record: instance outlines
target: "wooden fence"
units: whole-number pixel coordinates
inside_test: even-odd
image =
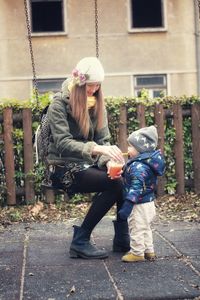
[[[28,108],[23,109],[21,114],[13,114],[12,108],[5,108],[1,117],[0,115],[0,123],[3,127],[3,133],[0,137],[4,144],[4,160],[5,176],[7,200],[8,205],[16,205],[16,196],[20,194],[24,196],[27,202],[35,199],[35,194],[33,178],[31,174],[34,166],[34,159],[32,141],[32,111]],[[173,118],[173,122],[175,129],[175,143],[174,147],[175,161],[175,170],[177,185],[176,193],[180,195],[185,193],[184,159],[183,121],[183,117],[187,116],[191,116],[192,124],[192,157],[194,177],[193,184],[193,189],[195,193],[200,194],[200,128],[200,104],[193,104],[190,109],[183,110],[182,106],[179,104],[174,104],[171,110],[164,109],[162,103],[154,106],[154,119],[158,129],[159,142],[159,146],[163,152],[164,150],[164,143],[168,143],[165,139],[165,118]],[[24,155],[23,159],[24,163],[24,170],[25,176],[24,187],[22,188],[17,187],[15,181],[15,162],[13,146],[13,139],[12,135],[13,131],[13,124],[18,121],[22,122],[23,132],[23,150]],[[120,109],[119,126],[119,137],[118,135],[119,146],[124,153],[127,149],[127,111],[125,105],[121,105]],[[145,106],[139,104],[137,107],[137,116],[140,128],[145,126]],[[161,176],[158,183],[158,195],[164,195],[164,185],[165,179]]]

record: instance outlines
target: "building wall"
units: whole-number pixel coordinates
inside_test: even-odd
[[[128,33],[129,17],[129,0],[102,0],[98,2],[99,16],[99,56],[105,69],[106,76],[103,86],[105,96],[133,95],[134,91],[132,75],[150,74],[167,74],[168,86],[168,94],[177,96],[197,94],[197,76],[195,34],[194,6],[192,0],[166,0],[166,11],[167,31],[157,32]],[[94,6],[92,0],[65,0],[67,35],[32,36],[36,70],[38,78],[66,78],[79,60],[85,56],[95,56],[95,45]],[[31,94],[32,78],[32,72],[23,3],[23,0],[1,0],[0,21],[0,98],[10,98],[26,99]]]

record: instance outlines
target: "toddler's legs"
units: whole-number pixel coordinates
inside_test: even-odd
[[[155,206],[154,201],[142,204],[138,204],[134,206],[130,216],[128,219],[129,228],[130,236],[130,246],[131,248],[129,252],[122,257],[122,261],[127,262],[134,262],[143,261],[146,259],[150,260],[154,260],[155,256],[153,244],[153,239],[152,235],[151,226],[152,221],[155,216]]]
[[[144,244],[145,221],[143,215],[143,211],[142,206],[144,205],[140,204],[142,205],[135,205],[129,218],[128,219],[129,228],[130,236],[130,245],[131,249],[130,252],[138,256],[144,256],[145,247]]]
[[[146,229],[144,233],[145,252],[146,253],[154,253],[153,237],[152,232],[151,226],[152,222],[156,215],[156,212],[155,205],[154,201],[145,204],[144,212],[146,220]]]

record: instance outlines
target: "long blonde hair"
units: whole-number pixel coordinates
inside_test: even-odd
[[[72,114],[79,126],[81,131],[85,138],[88,138],[89,132],[90,123],[90,119],[88,110],[87,106],[87,102],[86,85],[81,86],[75,85],[72,89],[70,93],[70,104],[72,112]],[[96,130],[102,129],[103,123],[104,105],[104,101],[101,88],[101,85],[97,91],[96,91],[94,95],[96,98],[96,103],[94,109],[93,108],[95,117],[96,115],[97,121],[97,125]]]

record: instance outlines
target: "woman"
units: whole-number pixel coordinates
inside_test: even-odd
[[[91,206],[80,227],[74,225],[74,234],[70,249],[70,257],[75,258],[80,257],[88,259],[93,258],[105,258],[108,256],[105,250],[98,249],[90,243],[90,236],[93,229],[115,203],[117,204],[117,213],[123,205],[122,190],[122,183],[120,177],[120,173],[114,178],[108,178],[109,165],[111,160],[123,161],[123,157],[120,149],[115,145],[111,146],[109,142],[110,137],[107,120],[107,116],[101,89],[101,84],[104,79],[104,70],[99,60],[94,57],[84,57],[77,65],[73,71],[72,76],[63,83],[62,89],[61,93],[56,94],[53,101],[48,110],[48,115],[51,131],[51,136],[48,154],[49,167],[51,172],[50,178],[53,185],[66,190],[69,196],[79,193],[91,193],[96,192],[92,200]],[[115,234],[113,242],[113,251],[126,252],[129,248],[129,238],[127,222],[122,220],[117,214],[117,218],[114,222]]]

